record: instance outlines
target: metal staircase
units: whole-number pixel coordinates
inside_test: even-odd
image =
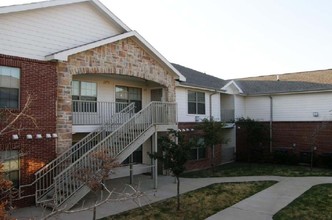
[[[81,180],[76,176],[81,170],[88,169],[93,173],[100,171],[102,164],[101,160],[96,160],[94,154],[101,152],[112,158],[115,158],[118,163],[122,162],[158,130],[158,126],[175,125],[177,121],[176,110],[176,103],[151,102],[149,105],[136,114],[133,113],[134,109],[133,105],[130,105],[114,116],[109,123],[105,124],[95,131],[90,134],[47,165],[36,173],[36,204],[52,204],[54,208],[70,209],[74,205],[90,191],[89,187]]]
[[[81,157],[85,153],[106,137],[110,133],[134,115],[134,102],[125,107],[120,111],[112,116],[110,120],[86,136],[77,143],[70,148],[69,148],[59,156],[35,173],[36,193],[36,203],[41,203],[47,200],[53,200],[49,196],[54,190],[54,177],[60,173],[71,164]]]

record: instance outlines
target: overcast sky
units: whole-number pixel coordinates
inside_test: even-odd
[[[171,62],[183,65],[199,71],[225,79],[262,75],[324,69],[332,68],[332,0],[326,0],[203,0],[99,0],[105,5],[128,26],[132,29],[137,31],[165,57]],[[33,2],[37,0],[0,0],[0,6]]]

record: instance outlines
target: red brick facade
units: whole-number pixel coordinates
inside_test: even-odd
[[[29,93],[33,99],[28,114],[34,117],[36,120],[38,127],[35,127],[31,120],[24,118],[15,125],[22,126],[23,130],[13,132],[0,137],[0,150],[19,150],[23,155],[20,159],[20,185],[29,184],[34,180],[34,173],[51,160],[55,158],[55,154],[56,138],[46,138],[46,133],[51,134],[56,132],[56,95],[57,77],[55,63],[50,62],[46,62],[4,55],[0,55],[0,65],[3,66],[15,67],[20,69],[20,108],[15,112],[19,112],[24,107]],[[26,188],[24,190],[25,194],[29,194],[34,193],[33,189]],[[12,134],[18,134],[19,138],[18,140],[12,140]],[[31,134],[34,138],[31,140],[27,140],[26,135]],[[37,133],[42,135],[42,139],[35,139]],[[29,201],[33,202],[35,197],[30,197]],[[4,124],[0,124],[0,128],[4,128]],[[26,206],[27,199],[23,200]],[[2,108],[0,111],[5,112]],[[23,203],[22,201],[17,204]]]
[[[212,162],[210,158],[211,158],[211,148],[207,146],[206,151],[206,158],[197,160],[191,160],[186,163],[186,170],[196,170],[205,169],[211,167]],[[185,122],[187,123],[182,122],[181,124],[180,122],[178,126],[181,130],[185,129],[186,130],[182,132],[185,136],[185,138],[188,138],[202,136],[202,131],[198,130],[197,131],[196,125],[197,127],[197,123],[193,122]],[[221,144],[215,146],[215,158],[214,165],[218,165],[221,164],[222,160],[221,153]]]
[[[272,151],[281,150],[286,150],[291,152],[300,157],[301,153],[311,151],[312,146],[316,147],[315,155],[321,155],[325,153],[332,153],[331,137],[332,131],[332,122],[325,121],[327,122],[273,122],[272,131]],[[246,140],[246,130],[238,126],[237,127],[236,135],[237,151],[237,157],[242,158],[243,156],[248,154],[249,147]],[[269,142],[263,144],[265,149],[264,151],[269,151]],[[267,129],[269,128],[269,123],[265,122]]]

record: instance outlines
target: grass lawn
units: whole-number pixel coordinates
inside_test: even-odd
[[[151,204],[151,206],[146,206],[132,210],[106,218],[103,220],[122,219],[133,219],[137,220],[154,219],[162,219],[166,220],[181,219],[204,219],[248,197],[272,185],[277,182],[271,181],[264,181],[260,182],[232,183],[227,183],[215,184],[193,191],[181,195],[181,210],[176,212],[176,197],[159,202]]]
[[[314,219],[325,220],[332,220],[332,184],[324,184],[318,185],[313,187],[299,197],[286,207],[278,212],[277,214],[273,216],[273,220],[286,220],[290,219],[295,220],[310,220]]]
[[[214,172],[210,169],[203,170],[185,173],[181,176],[184,177],[194,178],[203,177],[219,177],[242,176],[260,176],[264,175],[285,176],[291,176],[295,177],[304,176],[332,176],[332,170],[330,169],[313,168],[312,172],[309,167],[303,166],[291,166],[276,164],[266,164],[244,163],[239,163],[235,162],[237,163],[232,163],[224,165],[218,166],[216,167]]]

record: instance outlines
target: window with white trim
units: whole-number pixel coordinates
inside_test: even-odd
[[[205,113],[205,94],[204,92],[188,91],[188,114],[199,114],[204,115]]]
[[[19,152],[15,150],[9,150],[7,151],[0,151],[0,160],[3,165],[3,170],[5,174],[5,178],[13,182],[13,186],[16,188],[20,187],[19,186],[19,167],[20,169],[19,162]]]
[[[97,112],[97,102],[96,104],[97,98],[97,84],[94,82],[88,82],[72,80],[72,93],[73,107],[73,111],[76,112]]]
[[[132,101],[135,105],[135,113],[136,113],[142,109],[142,89],[140,88],[131,87],[121,86],[116,86],[116,95],[115,93],[116,102],[125,103],[132,103]]]
[[[18,68],[4,66],[0,66],[0,108],[5,108],[18,109],[19,107],[19,98],[20,78],[20,69]]]

